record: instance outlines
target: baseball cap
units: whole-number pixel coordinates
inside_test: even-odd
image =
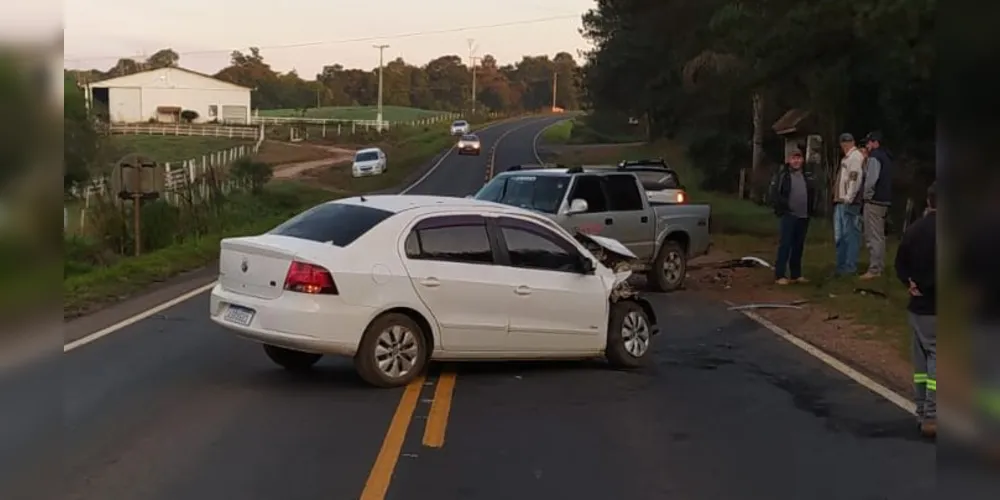
[[[873,141],[882,142],[883,140],[882,133],[879,131],[872,131],[867,134],[864,139],[865,142]]]
[[[854,142],[855,140],[854,136],[852,134],[848,133],[844,132],[846,133],[842,133],[839,137],[839,142],[843,143],[844,142]]]
[[[794,149],[790,151],[789,150],[788,156],[791,157],[802,157],[803,155],[802,151],[799,149]]]

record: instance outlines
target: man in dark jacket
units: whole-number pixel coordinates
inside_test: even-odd
[[[815,190],[812,182],[803,171],[803,158],[801,150],[794,150],[789,153],[787,163],[781,166],[771,187],[771,198],[775,212],[779,219],[780,240],[775,265],[775,278],[778,285],[786,285],[794,282],[803,283],[807,281],[802,275],[802,258],[809,222],[809,218],[812,214],[815,200]],[[786,277],[786,267],[789,274]]]
[[[936,437],[936,196],[934,183],[927,192],[928,209],[923,217],[911,225],[903,236],[895,260],[895,267],[898,278],[908,289],[911,296],[908,307],[909,322],[913,331],[912,346],[917,414],[921,432],[928,437]]]
[[[868,153],[864,169],[863,204],[863,218],[864,234],[870,257],[868,270],[861,277],[864,281],[880,277],[885,269],[885,224],[892,197],[892,173],[893,163],[891,155],[882,144],[882,134],[876,131],[868,134],[865,138],[865,147]]]

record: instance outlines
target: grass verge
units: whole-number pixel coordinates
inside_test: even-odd
[[[542,133],[541,140],[544,144],[565,144],[569,142],[573,132],[575,120],[570,119],[555,124],[549,127]]]
[[[114,135],[109,139],[118,156],[134,153],[144,155],[160,163],[188,160],[243,144],[252,144],[252,141],[215,137],[193,137],[138,135]]]

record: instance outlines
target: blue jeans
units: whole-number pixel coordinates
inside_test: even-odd
[[[860,249],[861,229],[860,206],[839,203],[835,205],[834,216],[834,234],[836,253],[836,274],[841,275],[854,274],[857,270],[857,263]]]
[[[789,214],[780,216],[779,229],[780,238],[777,256],[775,263],[775,275],[776,279],[786,278],[786,266],[792,280],[802,277],[802,258],[809,222],[809,218],[802,218]]]

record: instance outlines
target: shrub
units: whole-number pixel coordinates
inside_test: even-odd
[[[264,185],[273,178],[273,171],[271,166],[266,163],[253,160],[249,158],[243,158],[234,163],[231,168],[230,172],[234,179],[242,185],[248,188],[254,193],[260,193],[263,189]]]
[[[183,110],[180,114],[182,120],[188,123],[195,121],[199,116],[197,112],[193,110]]]

